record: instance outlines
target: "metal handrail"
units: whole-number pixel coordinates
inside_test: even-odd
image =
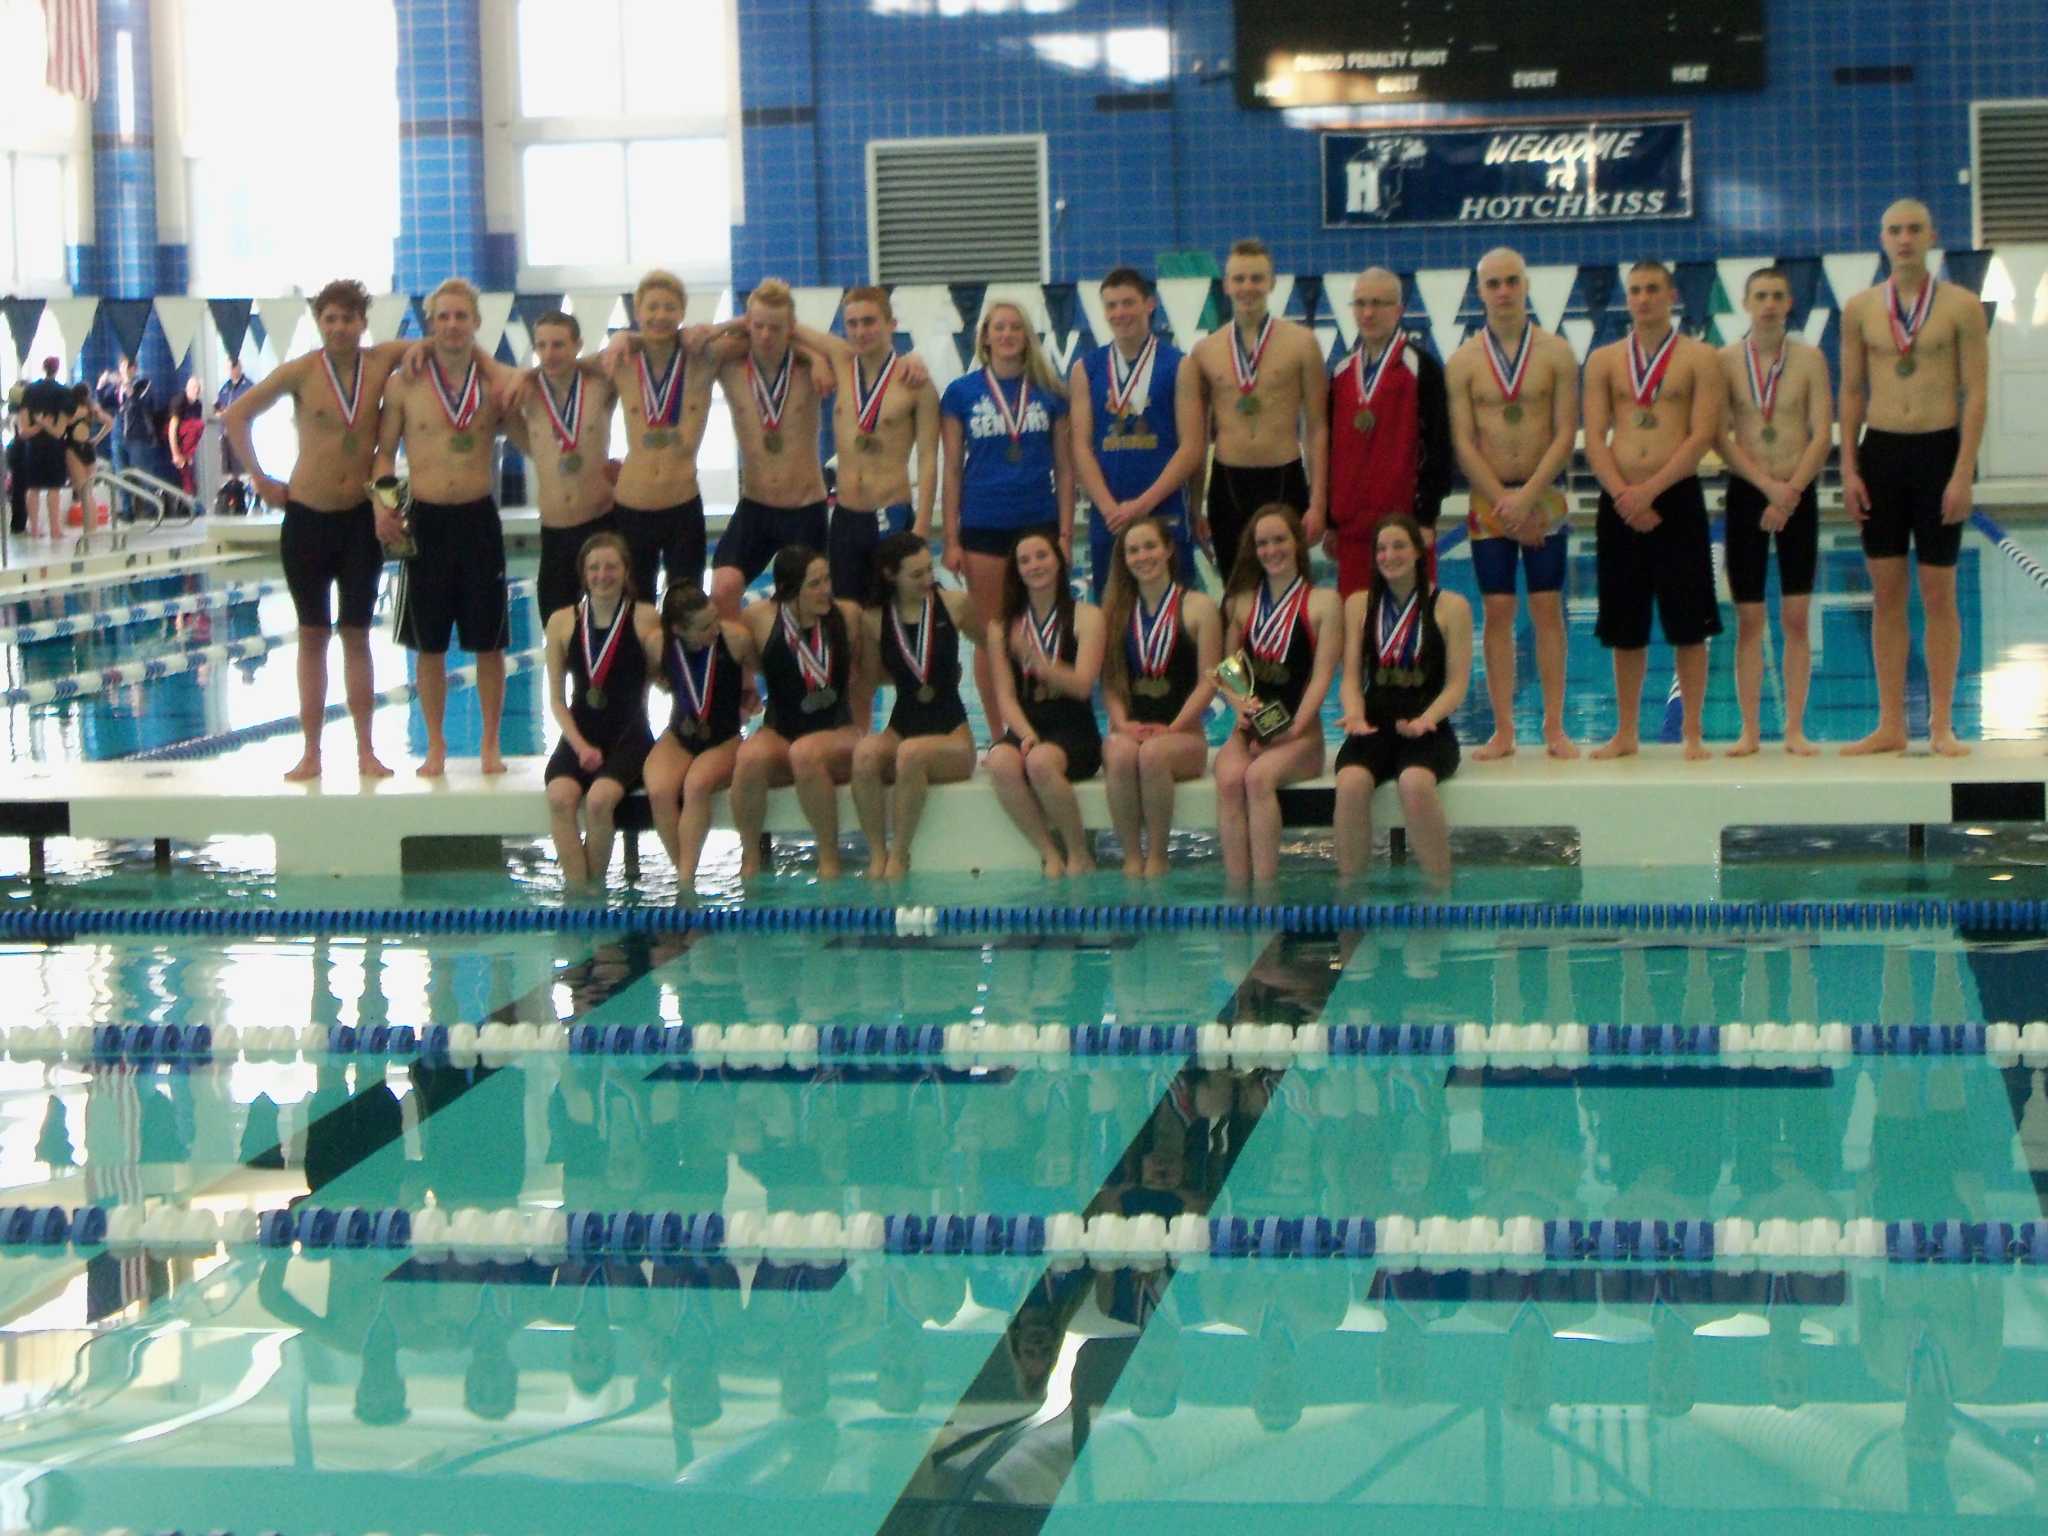
[[[111,477],[125,489],[154,501],[159,507],[159,522],[176,507],[186,522],[199,515],[200,505],[197,498],[185,492],[181,486],[139,469],[127,468],[109,472]]]

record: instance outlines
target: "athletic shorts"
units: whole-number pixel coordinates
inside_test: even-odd
[[[1059,535],[1058,523],[1053,522],[1010,527],[961,527],[959,537],[961,548],[968,553],[1007,559],[1018,541],[1029,534],[1043,536],[1057,543]]]
[[[864,603],[874,582],[873,552],[884,536],[909,530],[914,520],[914,510],[909,502],[889,506],[878,512],[854,509],[840,503],[832,507],[826,554],[831,567],[834,594]]]
[[[1470,558],[1479,590],[1484,595],[1515,595],[1518,565],[1530,594],[1560,592],[1564,586],[1568,552],[1568,533],[1562,527],[1538,544],[1529,546],[1509,537],[1490,537],[1469,542]]]
[[[1728,576],[1733,600],[1739,604],[1759,604],[1764,601],[1771,541],[1776,540],[1782,597],[1807,596],[1814,590],[1818,547],[1818,511],[1816,487],[1809,483],[1787,524],[1774,535],[1763,532],[1760,521],[1769,504],[1763,493],[1746,479],[1731,474],[1727,486],[1724,541]]]
[[[581,577],[577,559],[585,541],[599,533],[619,531],[614,512],[607,512],[585,523],[570,527],[542,527],[540,531],[540,553],[536,579],[536,600],[542,620],[557,609],[574,604],[581,596]],[[639,591],[640,600],[654,601],[648,593]]]
[[[828,517],[829,503],[823,500],[794,508],[775,508],[742,496],[719,541],[712,561],[716,568],[737,568],[749,584],[769,565],[781,548],[801,545],[826,555],[829,538]],[[857,599],[863,594],[838,592],[835,584],[835,595]]]
[[[573,749],[566,739],[560,740],[544,770],[544,783],[563,777],[573,778],[587,791],[599,777],[613,779],[629,794],[641,786],[644,763],[653,746],[653,739],[648,730],[642,728],[606,752],[605,760],[594,773],[583,770]]]
[[[339,587],[339,622],[342,627],[366,629],[371,625],[378,582],[387,556],[376,535],[373,509],[368,501],[342,512],[321,511],[287,500],[280,540],[281,561],[300,627],[326,629],[335,626],[330,606],[330,588]]]
[[[1206,496],[1207,513],[1219,576],[1227,583],[1240,541],[1255,514],[1265,504],[1278,502],[1292,507],[1300,517],[1306,515],[1311,493],[1304,464],[1298,459],[1282,465],[1266,467],[1239,467],[1213,461]]]
[[[1688,477],[1666,491],[1654,504],[1663,521],[1647,535],[1630,529],[1621,520],[1606,492],[1601,493],[1596,528],[1598,606],[1597,639],[1609,649],[1637,650],[1648,646],[1653,608],[1667,643],[1677,647],[1701,643],[1722,630],[1712,571],[1710,535],[1703,492],[1697,477]]]
[[[1923,433],[1895,433],[1866,428],[1859,447],[1858,468],[1870,499],[1870,510],[1860,533],[1867,558],[1904,558],[1910,546],[1924,566],[1951,567],[1957,562],[1964,525],[1942,523],[1941,498],[1955,468],[1961,442],[1958,428]]]
[[[411,519],[419,554],[403,563],[393,631],[403,645],[422,654],[445,654],[453,637],[466,652],[485,653],[501,651],[509,640],[509,615],[502,522],[493,499],[485,497],[469,503],[448,505],[414,501]]]
[[[62,489],[69,483],[63,439],[53,433],[45,432],[22,439],[24,454],[21,472],[26,488],[32,491]]]
[[[1405,737],[1391,727],[1382,727],[1370,734],[1347,735],[1336,757],[1334,772],[1341,774],[1348,767],[1364,768],[1375,785],[1389,783],[1411,766],[1431,770],[1440,784],[1455,775],[1462,756],[1455,731],[1447,721],[1420,738]]]
[[[706,528],[702,496],[668,508],[648,511],[617,503],[610,515],[614,528],[626,538],[631,572],[639,601],[657,602],[657,573],[664,574],[668,586],[704,587]],[[580,578],[571,585],[580,591]]]
[[[1100,735],[1085,736],[1056,733],[1038,736],[1040,744],[1058,747],[1065,753],[1067,760],[1067,778],[1069,783],[1077,783],[1092,779],[1100,770],[1103,762]],[[1007,730],[991,745],[1007,745],[1021,749],[1021,742],[1014,731]]]

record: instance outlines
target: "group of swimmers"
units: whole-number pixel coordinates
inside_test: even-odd
[[[1365,863],[1371,790],[1397,780],[1420,861],[1440,879],[1449,857],[1437,787],[1459,760],[1449,719],[1468,687],[1474,625],[1468,604],[1435,586],[1435,521],[1453,457],[1473,487],[1469,521],[1495,727],[1475,757],[1512,755],[1517,568],[1528,590],[1550,755],[1578,755],[1562,724],[1566,472],[1579,432],[1601,492],[1597,524],[1599,639],[1614,652],[1619,728],[1594,756],[1635,753],[1651,618],[1677,651],[1685,756],[1701,758],[1707,639],[1720,631],[1699,462],[1715,448],[1729,467],[1728,568],[1739,614],[1740,753],[1758,750],[1765,568],[1776,543],[1784,602],[1787,750],[1802,754],[1819,479],[1835,426],[1825,360],[1787,330],[1790,281],[1764,267],[1745,286],[1750,334],[1718,353],[1673,326],[1670,271],[1645,261],[1627,274],[1630,335],[1591,354],[1582,376],[1568,343],[1530,320],[1523,260],[1503,247],[1477,264],[1487,323],[1442,365],[1401,334],[1401,280],[1375,268],[1356,280],[1357,347],[1332,373],[1312,330],[1269,313],[1274,265],[1263,244],[1234,245],[1224,275],[1233,321],[1183,354],[1154,330],[1151,284],[1127,267],[1101,281],[1109,339],[1057,377],[1020,304],[991,301],[977,326],[975,368],[940,392],[915,354],[897,354],[888,293],[862,286],[843,299],[843,338],[798,325],[787,285],[764,280],[731,322],[686,328],[683,284],[654,271],[634,294],[636,327],[587,358],[576,318],[556,311],[534,322],[535,370],[503,369],[475,347],[476,290],[451,278],[428,299],[428,342],[361,347],[368,294],[344,281],[314,299],[323,347],[278,369],[224,415],[232,446],[254,468],[253,417],[290,394],[301,451],[288,487],[254,470],[259,493],[286,512],[283,559],[299,612],[304,756],[291,776],[316,777],[335,585],[362,773],[376,777],[366,626],[385,547],[408,544],[395,627],[417,656],[429,776],[445,770],[445,653],[452,635],[477,656],[485,773],[498,772],[508,604],[489,446],[500,432],[528,455],[538,483],[552,706],[565,738],[548,771],[557,838],[572,878],[602,870],[613,808],[644,772],[663,837],[687,881],[702,846],[710,793],[728,784],[751,875],[769,786],[792,783],[819,838],[821,875],[838,872],[835,785],[851,784],[878,875],[902,874],[927,789],[975,770],[957,642],[965,634],[992,741],[984,761],[1002,804],[1054,873],[1091,867],[1071,784],[1104,769],[1129,873],[1161,872],[1174,786],[1205,771],[1204,713],[1219,690],[1239,721],[1214,761],[1222,851],[1232,878],[1270,879],[1278,862],[1279,788],[1323,772],[1321,709],[1342,658],[1337,860],[1347,875]],[[1935,230],[1923,204],[1887,208],[1880,230],[1891,276],[1847,303],[1842,320],[1841,482],[1871,565],[1880,725],[1848,753],[1905,748],[1906,552],[1914,551],[1926,620],[1932,748],[1960,754],[1951,716],[1959,638],[1953,572],[1986,405],[1986,333],[1981,305],[1926,269]],[[710,560],[695,462],[716,384],[722,386],[741,454],[744,492]],[[1077,486],[1089,495],[1094,603],[1069,590]],[[390,474],[404,448],[410,510],[365,501],[365,478]],[[647,683],[668,685],[674,717],[657,745],[643,720]],[[830,398],[839,455],[833,498],[813,448]],[[1198,547],[1226,581],[1221,611],[1193,583]],[[1312,583],[1308,556],[1318,543],[1336,559],[1336,590]],[[870,734],[872,693],[896,687],[889,726]],[[607,464],[614,408],[628,430],[624,462]],[[745,588],[773,564],[771,600],[742,606]],[[934,514],[943,563],[963,587],[935,585]],[[768,713],[741,741],[759,678]]]

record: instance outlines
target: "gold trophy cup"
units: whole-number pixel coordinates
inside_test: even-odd
[[[1220,663],[1212,674],[1223,687],[1247,700],[1252,707],[1249,717],[1251,729],[1260,741],[1268,741],[1287,730],[1292,722],[1291,711],[1283,704],[1276,702],[1261,704],[1256,697],[1252,663],[1248,654],[1242,649]]]
[[[399,541],[385,544],[386,551],[395,559],[410,560],[419,553],[411,522],[412,497],[408,479],[393,475],[386,475],[368,483],[366,489],[380,507],[398,514],[403,530]]]

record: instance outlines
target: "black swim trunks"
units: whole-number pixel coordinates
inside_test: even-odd
[[[664,574],[667,586],[704,587],[706,536],[704,507],[701,496],[665,509],[645,510],[618,503],[611,514],[613,528],[626,538],[636,595],[640,601],[656,602],[656,573]],[[570,600],[581,590],[578,579]]]
[[[387,557],[376,535],[373,510],[367,501],[345,511],[327,513],[294,501],[286,501],[279,553],[300,627],[322,629],[333,627],[335,620],[330,605],[330,588],[339,588],[339,625],[350,628],[368,628],[372,621],[378,581]]]
[[[828,543],[828,504],[825,500],[793,508],[772,507],[742,496],[720,539],[712,561],[715,568],[737,568],[750,584],[784,547],[802,545],[824,556]],[[857,592],[838,593],[834,594],[858,601],[864,594]]]
[[[502,651],[509,640],[509,617],[502,522],[493,499],[486,497],[464,504],[413,503],[412,523],[419,554],[402,564],[394,622],[395,636],[408,648],[423,654],[444,654],[453,636],[470,653]]]
[[[1922,565],[1947,568],[1957,563],[1964,524],[1942,522],[1942,496],[1955,468],[1961,444],[1958,428],[1920,433],[1895,433],[1866,428],[1859,446],[1858,469],[1870,499],[1870,512],[1862,527],[1862,544],[1867,558],[1904,558],[1911,547]]]
[[[1672,485],[1653,505],[1663,521],[1649,533],[1639,533],[1623,523],[1606,491],[1600,495],[1596,525],[1596,557],[1598,600],[1597,639],[1609,649],[1636,650],[1649,645],[1653,607],[1668,644],[1679,646],[1698,644],[1722,631],[1712,572],[1711,542],[1703,491],[1696,475]]]
[[[1731,594],[1738,604],[1763,603],[1771,543],[1776,540],[1782,597],[1807,596],[1814,590],[1818,547],[1818,506],[1815,486],[1809,483],[1789,520],[1775,535],[1764,532],[1760,522],[1769,505],[1763,493],[1746,479],[1730,474],[1726,498],[1725,553]]]
[[[1243,467],[1226,465],[1219,460],[1213,463],[1206,498],[1207,513],[1219,576],[1227,582],[1241,540],[1255,512],[1273,501],[1291,506],[1299,517],[1306,517],[1311,492],[1304,464],[1298,459],[1282,465],[1267,467]]]

